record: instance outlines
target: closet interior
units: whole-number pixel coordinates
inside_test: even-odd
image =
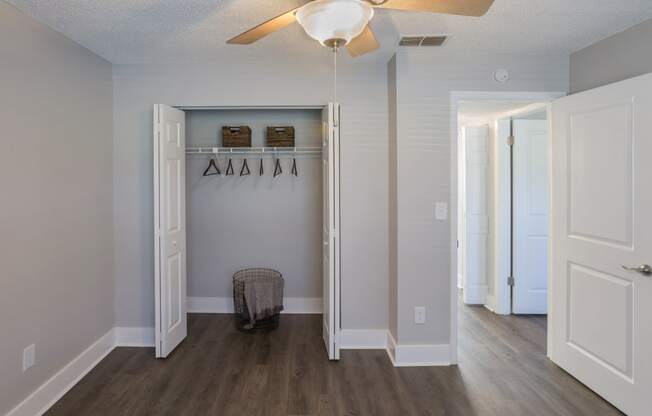
[[[234,311],[234,297],[239,310],[246,303],[253,330],[259,316],[268,317],[273,310],[272,321],[277,322],[281,305],[278,301],[279,286],[284,288],[283,305],[286,313],[322,313],[324,343],[330,359],[339,359],[340,300],[339,104],[331,103],[325,106],[305,107],[240,107],[218,108],[176,107],[160,104],[154,105],[154,197],[156,357],[166,358],[187,335],[187,312],[229,313]],[[233,286],[235,272],[255,268],[239,276],[255,284],[245,283],[245,290],[254,301],[244,302],[240,284]],[[275,285],[271,296],[258,296],[265,288],[273,280]],[[245,322],[244,313],[238,314],[236,321]],[[263,268],[270,281],[258,275]]]
[[[190,311],[204,298],[214,298],[214,309],[232,306],[232,276],[236,271],[251,267],[265,267],[280,271],[285,281],[284,297],[286,310],[290,312],[320,312],[322,293],[322,166],[321,162],[322,128],[322,109],[203,109],[185,111],[186,148],[187,288]],[[251,132],[250,147],[223,147],[223,130],[225,126],[248,126]],[[269,147],[266,138],[267,127],[293,126],[295,142],[293,147]]]

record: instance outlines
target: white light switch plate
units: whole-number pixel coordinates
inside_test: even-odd
[[[448,204],[445,202],[437,202],[435,205],[435,219],[438,220],[447,220],[448,216]]]
[[[414,309],[414,320],[415,324],[425,324],[426,322],[426,308],[422,306],[416,306]]]
[[[35,344],[30,345],[24,349],[23,354],[23,372],[32,367],[35,363]]]

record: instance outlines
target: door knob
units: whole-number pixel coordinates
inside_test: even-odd
[[[652,266],[651,266],[647,264],[642,264],[644,265],[629,267],[631,266],[622,266],[624,270],[630,271],[634,271],[646,276],[648,276],[652,275]]]

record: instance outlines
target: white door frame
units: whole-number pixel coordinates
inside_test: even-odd
[[[328,109],[329,104],[323,105],[244,105],[238,106],[212,105],[174,105],[168,104],[169,106],[182,111],[199,110],[295,110],[321,110]],[[339,337],[341,333],[341,296],[338,296],[335,306],[337,310],[335,321],[337,325],[335,329],[337,346],[337,359],[339,359],[339,346],[340,344]],[[336,288],[341,289],[341,258],[339,253],[336,254],[337,266],[340,270],[336,275]],[[338,242],[337,246],[339,251],[341,246],[339,243],[341,231],[338,225],[337,234],[337,238]],[[340,154],[339,151],[334,155],[337,159],[336,163],[338,170],[340,165]],[[155,317],[159,319],[158,302],[155,309]],[[338,216],[341,209],[341,207],[338,207]],[[337,200],[341,205],[341,197]],[[339,114],[338,116],[338,129],[339,127]],[[155,269],[159,268],[155,263]]]
[[[549,92],[512,92],[490,91],[451,91],[450,96],[450,139],[451,145],[450,176],[451,180],[450,184],[451,194],[450,201],[451,205],[450,230],[451,237],[450,246],[451,257],[450,282],[450,363],[456,365],[458,354],[458,315],[457,311],[458,305],[457,274],[457,243],[458,239],[457,230],[458,204],[457,200],[458,186],[458,151],[457,147],[458,139],[458,123],[457,116],[460,103],[464,101],[520,102],[528,103],[549,103],[556,99],[568,95],[564,92],[553,91]],[[552,313],[551,302],[548,298],[549,314]],[[548,334],[548,351],[550,343],[550,338]],[[548,280],[550,285],[550,276]],[[550,111],[548,104],[548,112]]]

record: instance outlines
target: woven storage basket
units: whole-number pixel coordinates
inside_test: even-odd
[[[251,128],[247,126],[223,126],[222,131],[223,147],[251,147]]]
[[[248,268],[236,272],[233,276],[233,287],[234,309],[236,320],[236,324],[239,330],[246,332],[258,329],[274,329],[278,327],[280,320],[280,313],[276,313],[270,318],[263,320],[258,320],[254,326],[250,328],[250,318],[244,295],[244,286],[246,281],[258,279],[279,279],[283,280],[281,273],[273,269],[261,268]]]
[[[295,132],[293,126],[281,126],[277,127],[267,127],[266,134],[266,142],[268,147],[295,147]]]

